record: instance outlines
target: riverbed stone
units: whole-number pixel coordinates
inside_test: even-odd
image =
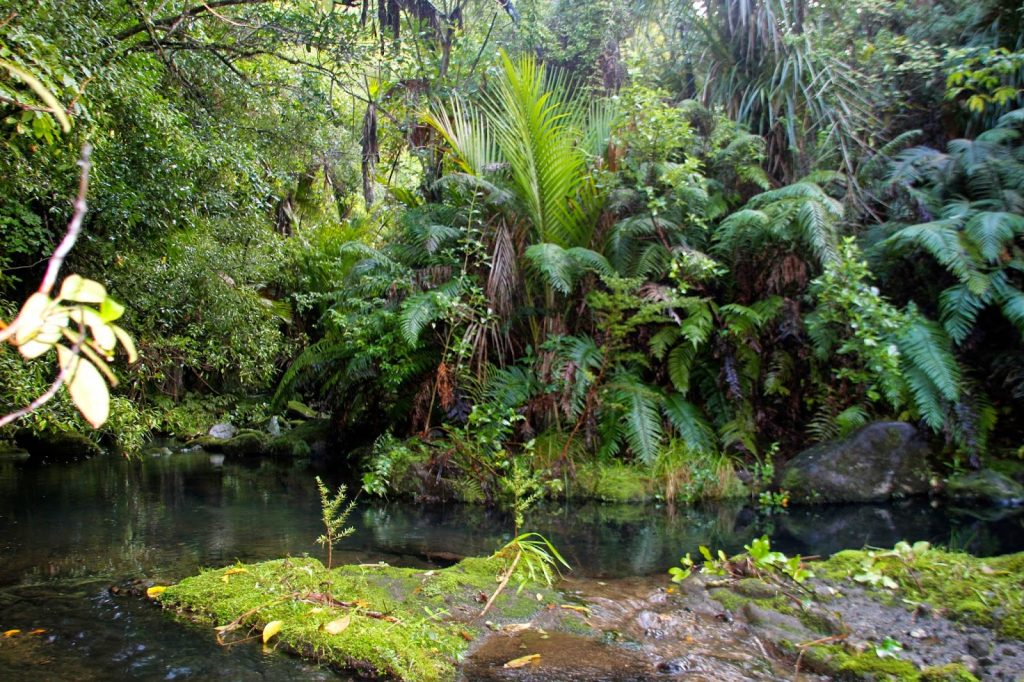
[[[208,435],[213,438],[224,440],[227,440],[235,437],[239,429],[229,422],[225,422],[223,423],[219,423],[210,428]]]
[[[820,444],[800,453],[780,471],[779,486],[789,492],[793,503],[871,502],[928,493],[930,473],[928,462],[931,452],[928,442],[913,425],[902,422],[877,422],[863,427],[845,439]]]
[[[947,496],[956,501],[994,504],[1004,506],[1019,506],[1024,504],[1024,487],[1009,477],[990,469],[985,469],[980,471],[956,475],[948,479],[945,491]]]

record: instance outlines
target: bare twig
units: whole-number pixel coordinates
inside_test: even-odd
[[[91,145],[87,144],[83,147],[81,158],[78,163],[81,169],[78,194],[74,204],[74,212],[68,225],[66,233],[62,241],[49,260],[48,266],[38,290],[41,293],[49,295],[53,288],[60,270],[66,257],[78,239],[85,214],[87,210],[86,196],[88,187],[89,173],[91,166]]]
[[[488,600],[480,614],[476,617],[481,617],[485,615],[499,595],[507,585],[515,570],[516,566],[522,555],[522,550],[519,550],[509,567],[505,573],[495,591]]]

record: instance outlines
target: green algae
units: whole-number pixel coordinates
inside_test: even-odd
[[[890,578],[898,586],[894,589],[878,588],[875,593],[890,601],[910,606],[922,602],[943,609],[952,617],[987,627],[1006,637],[1024,640],[1024,553],[988,558],[979,558],[966,554],[930,548],[924,551],[910,552],[855,550],[843,551],[814,567],[819,575],[836,580],[850,580],[869,572]]]
[[[329,571],[313,558],[291,558],[208,570],[168,587],[158,598],[163,606],[197,621],[219,627],[236,623],[221,635],[228,641],[258,636],[268,622],[281,621],[281,630],[267,645],[310,658],[332,667],[356,670],[363,674],[420,682],[453,679],[456,665],[485,624],[479,616],[483,604],[498,586],[497,577],[506,571],[507,561],[500,556],[483,559],[467,559],[449,568],[429,571],[393,567],[383,564],[342,566]],[[528,590],[503,589],[486,618],[495,622],[529,619],[557,599],[554,591],[531,584]],[[328,634],[324,625],[348,617],[348,625],[339,634]]]

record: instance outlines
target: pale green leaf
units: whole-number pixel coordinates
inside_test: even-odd
[[[106,381],[93,364],[77,355],[64,345],[56,345],[59,363],[66,371],[65,382],[72,400],[83,416],[94,428],[99,428],[109,417],[109,392]]]

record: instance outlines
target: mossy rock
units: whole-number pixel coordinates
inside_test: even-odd
[[[982,504],[993,504],[1003,506],[1018,506],[1024,503],[1024,486],[1005,475],[991,469],[985,469],[980,471],[956,475],[949,478],[946,485],[945,494],[954,501]]]
[[[261,432],[253,430],[242,430],[234,437],[223,442],[221,446],[224,453],[233,457],[257,457],[266,454],[269,443],[269,437],[265,434]]]
[[[822,444],[804,451],[787,463],[780,473],[778,485],[789,492],[793,503],[823,503],[880,501],[927,493],[929,489],[929,460],[932,448],[914,426],[901,422],[880,422],[867,425],[842,440]]]
[[[849,550],[835,554],[827,561],[815,565],[816,574],[835,580],[848,580],[864,572],[865,565],[870,565],[873,571],[890,578],[897,583],[897,589],[879,592],[901,603],[911,604],[926,603],[942,606],[951,617],[989,628],[1008,638],[1024,640],[1024,585],[1020,579],[1024,574],[1024,552],[996,557],[982,558],[935,549],[901,556],[894,552],[876,552]]]
[[[275,457],[286,458],[302,458],[315,454],[322,455],[326,453],[330,435],[330,424],[328,420],[320,419],[312,419],[298,424],[291,430],[269,439],[265,449],[267,454]]]
[[[104,454],[103,450],[100,446],[85,435],[76,432],[64,431],[54,431],[34,432],[26,430],[20,430],[15,436],[15,441],[18,446],[28,452],[32,459],[50,463],[71,462],[79,461]]]
[[[485,600],[497,587],[496,577],[506,571],[510,561],[498,556],[485,559],[467,559],[449,568],[429,571],[377,565],[350,565],[328,570],[314,558],[292,558],[209,570],[167,588],[158,598],[164,607],[218,627],[222,637],[239,639],[258,634],[271,622],[280,621],[280,631],[268,644],[340,669],[354,670],[364,675],[420,682],[455,679],[457,661],[463,657],[484,623],[478,616]],[[486,619],[499,623],[529,619],[558,599],[555,592],[534,583],[520,593],[515,588],[517,579],[514,575],[508,587],[500,593]],[[329,634],[327,624],[334,623],[337,634]]]
[[[852,652],[839,645],[811,647],[804,654],[804,660],[808,668],[837,680],[863,680],[903,682],[977,682],[977,678],[966,669],[962,664],[954,663],[920,669],[908,661],[891,657],[881,658],[872,651]]]

